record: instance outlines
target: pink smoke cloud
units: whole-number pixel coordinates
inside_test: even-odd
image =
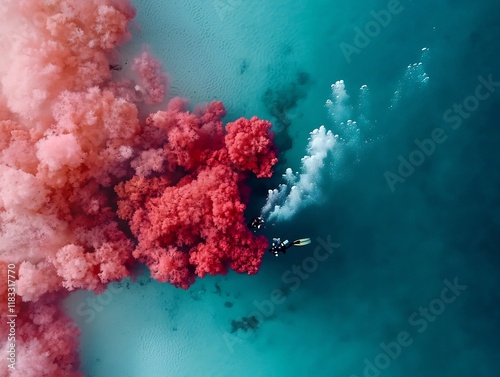
[[[17,363],[10,376],[80,376],[77,351],[78,331],[58,308],[58,302],[69,290],[84,289],[102,292],[108,283],[129,276],[132,265],[138,261],[145,263],[157,280],[185,288],[207,274],[223,274],[230,268],[238,272],[252,274],[258,271],[267,240],[247,230],[243,216],[246,194],[245,180],[249,173],[268,178],[276,159],[269,122],[257,119],[240,119],[223,127],[225,109],[221,102],[213,102],[193,112],[187,110],[187,101],[177,98],[170,100],[165,111],[157,111],[144,120],[139,119],[138,105],[162,104],[166,93],[167,78],[158,63],[147,50],[135,59],[128,79],[115,80],[109,67],[120,58],[115,48],[130,38],[128,23],[135,15],[135,9],[125,0],[5,0],[0,10],[3,23],[0,27],[0,183],[0,300],[7,303],[7,264],[15,263],[18,314],[16,347]],[[118,217],[127,221],[138,242],[132,241],[118,226]],[[0,351],[7,354],[7,326],[0,323]],[[1,363],[0,376],[8,375],[7,363]],[[5,305],[0,305],[0,313],[3,319],[7,314]]]
[[[267,242],[265,238],[255,236],[246,228],[243,213],[246,207],[241,198],[241,186],[249,170],[261,177],[270,177],[272,167],[276,162],[270,131],[271,123],[254,118],[250,120],[240,119],[227,125],[225,130],[221,119],[226,113],[221,102],[212,102],[195,114],[186,111],[184,101],[175,98],[169,104],[167,111],[160,111],[149,116],[139,140],[145,150],[131,163],[137,174],[129,181],[118,185],[116,190],[120,199],[118,203],[118,215],[129,222],[132,231],[139,241],[133,256],[149,266],[153,276],[161,281],[166,281],[186,289],[194,280],[194,275],[202,277],[208,274],[226,274],[228,266],[238,272],[251,274],[257,272]],[[159,177],[154,173],[165,173]]]
[[[132,144],[140,128],[136,105],[116,96],[107,86],[110,79],[109,60],[118,44],[129,37],[127,23],[135,14],[133,8],[124,2],[102,1],[79,2],[75,1],[7,1],[2,11],[2,19],[16,21],[14,29],[7,21],[0,31],[12,33],[10,44],[5,52],[11,59],[11,64],[1,66],[0,75],[2,91],[0,130],[1,139],[0,160],[1,187],[0,218],[2,229],[0,251],[3,259],[19,265],[18,293],[26,300],[35,300],[44,294],[64,287],[68,289],[80,288],[102,290],[107,282],[128,276],[126,268],[109,268],[109,259],[125,267],[132,256],[133,244],[118,228],[108,195],[104,193],[104,188],[111,187],[127,174],[123,149]],[[78,256],[77,249],[82,253],[87,272],[67,269],[66,259]]]
[[[16,369],[10,370],[7,363],[0,363],[0,376],[80,376],[77,351],[78,330],[57,306],[64,292],[79,288],[102,291],[108,282],[129,276],[128,267],[132,261],[133,243],[119,230],[106,188],[112,192],[112,186],[127,174],[123,149],[132,144],[140,128],[136,105],[114,95],[110,82],[109,62],[117,46],[129,37],[128,24],[136,12],[127,2],[103,1],[7,1],[2,2],[0,36],[3,42],[0,69],[0,250],[2,318],[6,318],[7,293],[5,289],[7,264],[15,264],[17,301],[16,338]],[[10,345],[7,341],[7,329],[2,322],[0,347],[6,355]]]
[[[154,104],[162,102],[166,95],[166,87],[168,82],[167,77],[163,74],[161,65],[158,61],[154,59],[148,51],[144,51],[139,57],[134,60],[132,70],[137,73],[140,79],[140,82],[135,89],[143,94],[145,103],[148,104]]]
[[[16,368],[7,370],[6,363],[1,363],[0,376],[21,377],[37,377],[41,376],[62,377],[83,377],[82,373],[78,371],[79,367],[79,362],[77,353],[79,330],[73,322],[58,308],[58,303],[61,297],[60,295],[46,295],[36,302],[17,302],[20,309],[16,321],[16,340],[15,344],[16,358]],[[12,350],[8,341],[0,345],[0,352],[6,355]],[[1,332],[7,334],[7,328],[3,328],[8,321],[2,321]],[[6,266],[2,266],[2,271],[6,271]],[[4,319],[7,313],[1,313]],[[4,299],[4,295],[0,294],[0,298]]]

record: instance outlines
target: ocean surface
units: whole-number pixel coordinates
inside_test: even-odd
[[[352,1],[134,0],[137,13],[133,39],[122,51],[125,58],[140,50],[145,43],[162,63],[170,79],[170,96],[185,96],[194,105],[217,99],[226,104],[228,121],[254,115],[273,121],[282,159],[271,181],[255,185],[247,217],[257,216],[266,202],[267,190],[283,187],[263,232],[270,239],[312,238],[311,245],[293,249],[278,258],[267,252],[257,276],[235,274],[200,279],[187,291],[151,280],[146,271],[136,280],[111,284],[101,297],[78,290],[65,301],[66,310],[81,328],[81,367],[87,377],[132,376],[163,377],[286,377],[499,376],[500,280],[499,234],[500,230],[500,46],[500,6],[497,0],[467,1]],[[336,135],[333,147],[309,134],[322,125]],[[287,183],[282,177],[287,167],[297,174],[295,183]],[[293,184],[304,192],[295,199],[287,199]],[[318,143],[308,146],[310,136]],[[304,155],[314,164],[304,163]]]

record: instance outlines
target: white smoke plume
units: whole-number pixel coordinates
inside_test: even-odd
[[[359,126],[369,127],[371,123],[369,117],[369,91],[367,85],[360,87],[359,102],[355,109],[352,105],[343,80],[341,80],[331,85],[332,91],[331,99],[327,100],[325,105],[333,121],[334,134],[323,126],[311,132],[307,149],[307,155],[302,158],[301,163],[300,173],[293,173],[292,169],[288,168],[283,176],[285,182],[276,189],[269,191],[266,203],[262,209],[262,216],[269,221],[287,221],[302,208],[321,201],[322,195],[320,188],[323,171],[327,162],[328,154],[333,155],[327,167],[330,177],[344,175],[342,166],[350,161],[345,157],[350,154],[357,154],[361,140],[361,136]],[[352,118],[355,110],[358,114],[359,123]]]
[[[340,80],[335,83],[331,85],[332,91],[332,99],[328,99],[325,106],[326,106],[335,123],[336,126],[340,126],[347,123],[351,119],[352,111],[352,107],[349,103],[349,96],[346,91],[344,80]]]
[[[393,110],[398,106],[401,100],[409,97],[414,94],[418,90],[424,88],[428,83],[430,78],[426,72],[426,66],[430,58],[429,48],[423,48],[419,62],[408,65],[405,71],[403,78],[400,80],[391,100],[389,108]]]
[[[331,131],[327,131],[323,125],[318,129],[313,130],[310,134],[307,150],[308,154],[301,159],[301,169],[300,173],[293,173],[289,167],[283,177],[286,183],[280,185],[278,189],[269,190],[268,198],[266,203],[262,210],[262,216],[267,218],[268,221],[282,221],[290,219],[297,211],[321,199],[321,192],[319,187],[321,180],[321,172],[328,154],[332,151],[336,143],[336,138]]]

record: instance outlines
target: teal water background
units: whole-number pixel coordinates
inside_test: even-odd
[[[446,111],[475,93],[481,77],[500,82],[499,20],[500,8],[497,1],[401,1],[402,10],[348,62],[339,45],[343,42],[354,45],[355,27],[363,29],[373,18],[372,12],[388,8],[388,1],[193,1],[136,1],[138,26],[132,43],[123,50],[126,56],[147,43],[171,77],[171,95],[182,95],[197,103],[218,99],[227,104],[228,120],[255,115],[274,121],[287,159],[269,186],[277,187],[286,166],[299,171],[309,132],[321,125],[341,135],[344,131],[324,105],[331,96],[331,84],[343,79],[354,119],[359,121],[359,138],[348,146],[339,142],[339,150],[325,162],[318,187],[324,200],[295,214],[291,221],[269,224],[263,233],[284,238],[312,237],[313,243],[309,248],[297,249],[278,259],[266,254],[258,276],[234,275],[201,279],[188,292],[141,277],[137,283],[124,282],[111,285],[114,289],[98,299],[86,291],[73,293],[64,304],[82,330],[81,345],[82,370],[89,376],[209,376],[272,377],[305,376],[498,376],[500,355],[499,275],[500,175],[499,87],[462,118],[458,129],[442,118]],[[397,174],[400,156],[406,159],[417,149],[415,141],[430,138],[435,128],[442,128],[447,138],[407,177],[391,190],[384,175],[388,171]],[[340,244],[324,262],[304,262],[327,240]],[[256,328],[232,333],[231,321],[255,315],[261,319]],[[454,280],[465,287],[452,302],[444,303],[441,293]],[[285,293],[284,303],[263,307],[261,302],[271,299],[275,288]],[[257,189],[248,214],[257,214],[265,199]],[[369,86],[368,106],[358,111],[360,86]],[[400,336],[407,340],[399,353],[383,350]],[[293,265],[311,270],[305,279],[295,272]],[[274,107],[281,108],[281,121],[268,112]],[[283,127],[283,114],[291,123],[287,131]],[[421,310],[432,307],[427,318]]]

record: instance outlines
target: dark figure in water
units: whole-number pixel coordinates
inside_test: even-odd
[[[296,240],[292,242],[291,242],[287,240],[281,241],[280,238],[273,238],[273,241],[270,249],[268,251],[272,253],[277,257],[281,251],[284,255],[285,254],[287,249],[293,246],[304,246],[310,244],[311,242],[310,238],[305,238]]]
[[[256,217],[255,217],[249,225],[249,227],[255,231],[260,230],[264,223],[264,219],[260,216]]]
[[[119,71],[122,70],[122,66],[118,64],[110,64],[109,67],[110,71],[111,70]]]

